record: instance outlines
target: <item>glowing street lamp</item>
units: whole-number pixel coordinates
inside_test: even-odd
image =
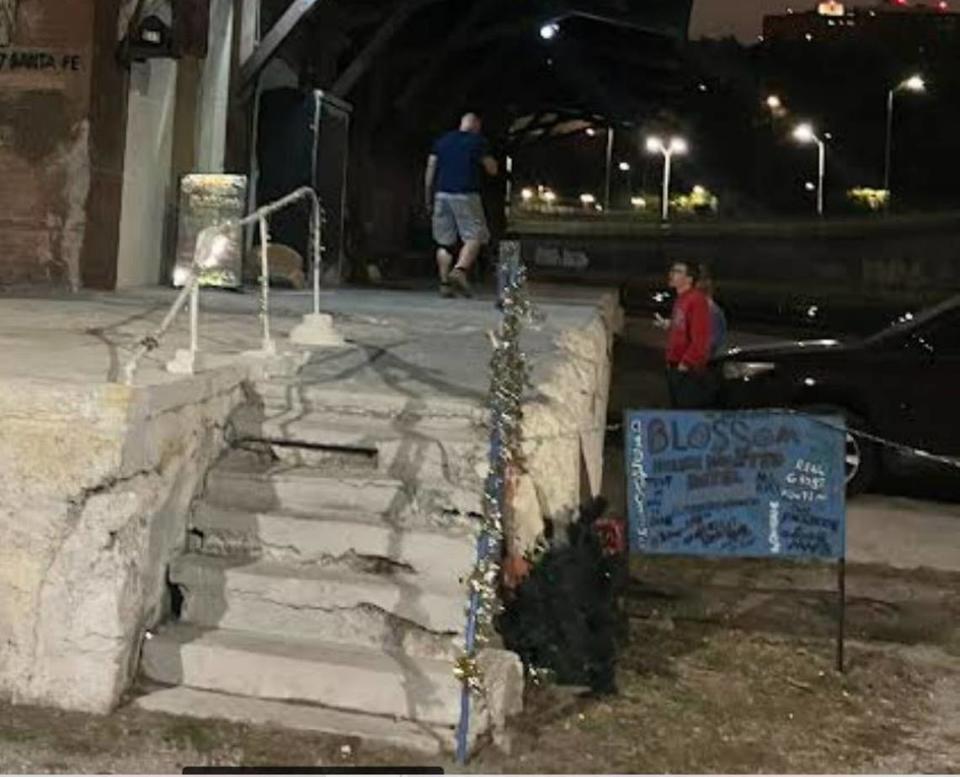
[[[817,194],[817,215],[823,217],[824,207],[825,154],[825,143],[817,135],[812,125],[808,123],[798,125],[794,130],[793,136],[797,141],[804,144],[815,143],[818,148],[818,171]]]
[[[541,38],[548,41],[556,38],[560,31],[559,23],[555,22],[549,22],[542,25],[539,32]]]
[[[669,218],[669,198],[672,161],[674,155],[685,155],[689,149],[687,141],[680,137],[673,137],[666,144],[661,137],[649,136],[646,142],[647,153],[655,154],[659,153],[664,157],[661,218],[665,223]]]
[[[786,116],[788,111],[781,97],[775,94],[769,94],[764,101],[766,107],[774,118],[780,119]]]
[[[887,118],[884,173],[884,190],[888,192],[888,205],[892,197],[891,188],[891,179],[893,136],[894,106],[894,99],[896,94],[902,92],[910,92],[916,94],[925,93],[926,85],[924,78],[917,73],[903,81],[895,87],[888,90],[887,105]]]
[[[589,193],[585,193],[580,195],[580,200],[583,205],[588,208],[592,206],[596,205],[596,199],[595,195]]]
[[[925,81],[921,75],[913,75],[901,84],[901,88],[914,92],[924,92],[926,89]]]
[[[796,127],[793,134],[795,139],[803,143],[811,143],[816,137],[812,125],[807,122]]]
[[[632,166],[627,162],[620,162],[618,167],[621,172],[630,172]]]
[[[560,24],[569,18],[578,18],[625,29],[637,30],[646,33],[651,33],[651,27],[647,24],[630,21],[620,16],[603,14],[581,9],[566,9],[559,14],[543,20],[539,29],[539,36],[546,41],[551,41],[558,37],[561,31]]]

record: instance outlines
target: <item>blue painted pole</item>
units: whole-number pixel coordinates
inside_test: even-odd
[[[492,417],[490,453],[490,471],[496,478],[496,502],[501,519],[505,512],[506,504],[506,472],[499,472],[502,464],[503,432],[503,418]],[[513,287],[520,281],[520,245],[516,242],[501,244],[501,260],[498,266],[498,300],[506,303],[506,289]],[[465,679],[462,686],[460,716],[456,734],[457,762],[464,766],[468,756],[468,744],[471,710],[469,681]],[[477,625],[480,596],[477,591],[472,591],[470,596],[465,637],[465,655],[472,656],[476,645]],[[477,556],[481,565],[491,553],[499,552],[488,531],[483,531],[478,539]],[[504,316],[508,312],[504,303]]]
[[[462,686],[460,719],[457,730],[457,762],[461,765],[465,765],[468,755],[468,739],[470,720],[470,683],[465,679]],[[479,600],[479,592],[471,591],[465,637],[465,654],[471,656],[475,650]],[[498,465],[502,444],[501,423],[499,419],[494,422],[491,440],[490,467],[493,473]],[[483,531],[478,540],[477,553],[478,561],[482,563],[495,548],[492,547],[491,538],[487,531]],[[502,477],[497,479],[497,502],[501,515],[505,499],[505,481]]]
[[[471,693],[469,683],[465,680],[462,685],[460,718],[457,731],[457,760],[459,764],[465,765],[468,754],[468,738],[469,734]],[[466,631],[466,655],[472,655],[475,646],[477,621],[477,612],[479,605],[479,595],[475,590],[471,595]],[[484,531],[478,541],[478,557],[481,561],[486,558],[489,551],[490,536]]]

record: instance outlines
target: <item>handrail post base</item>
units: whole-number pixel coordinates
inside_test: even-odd
[[[173,374],[193,375],[198,369],[202,369],[200,354],[189,349],[177,349],[174,358],[166,364],[166,371]]]
[[[291,342],[298,345],[320,347],[342,347],[346,345],[344,338],[335,329],[332,316],[328,314],[307,314],[301,323],[294,327],[289,336]]]

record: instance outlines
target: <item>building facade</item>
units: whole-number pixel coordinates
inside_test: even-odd
[[[960,14],[953,12],[947,0],[926,4],[897,0],[868,7],[850,7],[834,0],[820,3],[817,7],[804,11],[789,8],[787,13],[765,16],[763,26],[763,39],[765,43],[800,43],[855,42],[889,47],[901,53],[912,52],[923,53],[930,48],[956,46],[960,38]]]
[[[148,0],[140,5],[140,20],[149,14],[169,23],[177,46],[167,54],[127,57],[122,45],[138,5],[137,0],[0,0],[0,287],[26,284],[77,289],[153,285],[165,280],[175,238],[177,183],[185,172],[221,172],[224,166],[229,87],[234,60],[233,0]]]

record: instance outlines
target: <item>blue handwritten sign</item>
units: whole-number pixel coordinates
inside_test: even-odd
[[[845,557],[845,424],[840,417],[815,417],[777,412],[699,412],[631,411],[626,414],[626,451],[631,551],[636,553],[722,557],[777,557],[799,559],[839,559]]]

